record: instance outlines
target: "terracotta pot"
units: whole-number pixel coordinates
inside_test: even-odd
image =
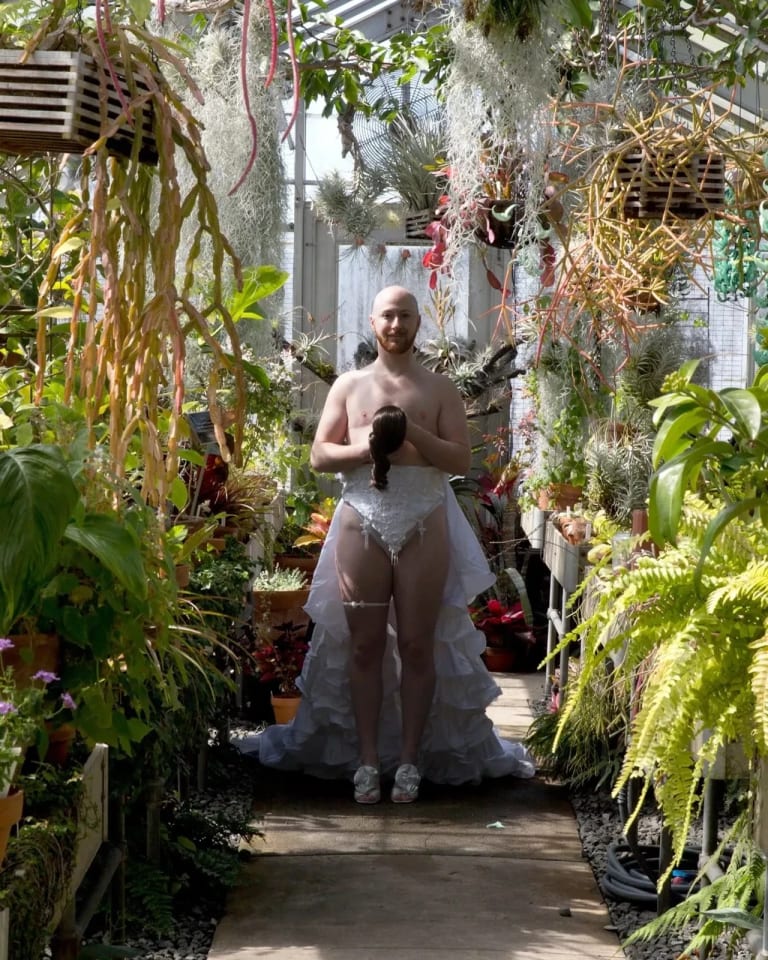
[[[510,672],[514,671],[517,659],[515,650],[506,648],[487,646],[482,658],[487,668],[490,672]]]
[[[269,591],[271,592],[253,591],[254,612],[268,608],[272,614],[295,610],[302,613],[301,609],[307,601],[309,594],[309,587],[295,590]]]
[[[47,728],[48,746],[45,756],[45,762],[58,767],[63,767],[69,756],[76,734],[76,727],[72,724],[63,724],[55,728]]]
[[[300,628],[309,628],[309,617],[303,609],[309,595],[309,587],[298,590],[290,590],[269,592],[253,591],[253,604],[252,608],[253,624],[262,639],[274,641],[280,634],[280,627],[288,624]],[[265,627],[269,627],[270,634],[264,634]]]
[[[573,507],[582,499],[583,487],[570,484],[551,484],[539,493],[538,509],[566,511],[568,507]]]
[[[30,684],[34,675],[39,671],[45,671],[56,674],[60,674],[60,637],[56,634],[31,633],[11,635],[9,639],[13,642],[14,647],[2,653],[2,662],[5,667],[12,667],[15,681],[18,686]]]
[[[23,810],[24,798],[24,792],[20,790],[0,798],[0,865],[4,860],[12,828],[21,820]]]
[[[293,719],[298,709],[301,699],[301,695],[293,696],[283,696],[271,694],[271,703],[275,718],[276,724],[287,724]]]
[[[175,567],[175,575],[178,588],[185,588],[189,586],[191,574],[191,566],[188,562],[184,564],[177,564]]]

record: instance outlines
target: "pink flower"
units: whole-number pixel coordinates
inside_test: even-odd
[[[14,645],[13,641],[8,638],[0,638],[0,653],[7,650],[13,649]]]
[[[72,697],[68,692],[64,692],[61,698],[63,706],[68,709],[74,711],[77,707],[76,703]]]
[[[18,712],[17,707],[13,703],[6,701],[0,701],[0,715],[6,715],[16,713]]]

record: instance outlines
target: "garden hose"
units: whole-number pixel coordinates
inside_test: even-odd
[[[658,845],[641,844],[637,842],[636,830],[625,828],[628,821],[628,809],[627,784],[619,792],[617,803],[625,839],[611,844],[607,851],[607,864],[601,886],[605,894],[617,899],[624,900],[656,908],[658,900],[657,884],[660,873],[660,858]],[[697,874],[700,848],[686,847],[680,864],[672,871],[671,884],[671,898],[675,902],[685,899]]]
[[[602,891],[610,897],[656,908],[658,899],[656,883],[641,865],[629,844],[625,842],[617,841],[608,846],[606,867],[601,883]],[[686,847],[679,867],[672,871],[671,892],[673,902],[681,901],[688,895],[697,872],[697,865],[700,852],[698,848]],[[651,845],[636,845],[642,857],[642,863],[650,866],[655,877],[659,872],[659,847]]]

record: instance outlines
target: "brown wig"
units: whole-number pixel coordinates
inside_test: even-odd
[[[380,490],[387,488],[387,477],[390,467],[389,455],[397,450],[405,440],[407,419],[402,409],[394,405],[385,405],[378,409],[373,416],[369,438],[369,447],[373,463],[371,474],[371,485]]]

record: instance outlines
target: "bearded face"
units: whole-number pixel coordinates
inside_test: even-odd
[[[412,294],[403,288],[391,287],[381,291],[374,302],[374,308],[370,318],[372,328],[377,341],[382,350],[392,355],[404,355],[412,351],[420,323],[418,307]]]
[[[374,331],[377,341],[385,352],[395,355],[402,355],[407,353],[412,350],[417,334],[417,329],[411,332],[400,329],[396,331],[382,332],[376,327]]]

